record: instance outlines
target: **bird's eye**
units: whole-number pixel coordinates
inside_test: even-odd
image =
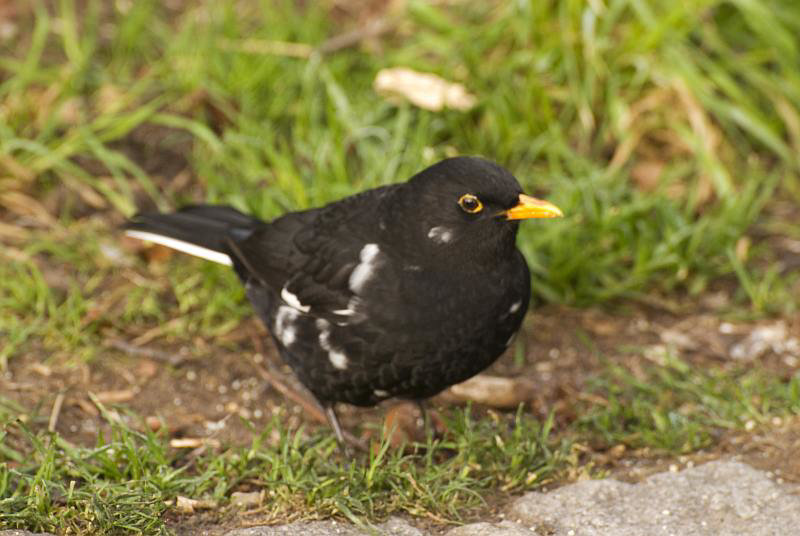
[[[465,212],[474,214],[480,212],[483,208],[483,204],[475,195],[471,194],[464,194],[459,198],[458,203],[459,205]]]

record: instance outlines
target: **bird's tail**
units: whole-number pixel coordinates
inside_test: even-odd
[[[248,234],[262,223],[258,220],[246,215],[231,207],[215,205],[189,205],[173,213],[141,213],[136,215],[124,225],[125,232],[129,236],[155,243],[186,253],[225,265],[233,265],[230,248],[230,240]]]

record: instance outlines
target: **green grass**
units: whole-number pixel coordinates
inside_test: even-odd
[[[605,400],[604,404],[583,407],[576,424],[583,439],[601,448],[622,444],[632,448],[649,448],[659,452],[687,453],[713,445],[721,430],[732,430],[759,424],[767,424],[773,416],[800,414],[800,376],[796,375],[787,381],[777,380],[767,372],[755,369],[697,371],[675,356],[669,356],[664,367],[651,367],[645,371],[644,377],[635,375],[631,371],[616,365],[611,365],[607,373],[594,379],[589,389]]]
[[[449,413],[445,438],[419,445],[415,454],[389,448],[388,444],[353,459],[341,457],[330,433],[310,436],[302,430],[286,431],[276,418],[263,430],[253,430],[253,442],[245,447],[230,446],[192,458],[167,446],[167,438],[109,418],[111,436],[100,435],[94,447],[77,447],[53,434],[35,432],[21,422],[8,418],[0,434],[15,439],[0,455],[0,522],[0,526],[89,534],[166,532],[165,517],[178,495],[211,503],[218,521],[233,514],[227,506],[232,491],[265,490],[268,496],[261,511],[262,520],[282,520],[335,516],[361,523],[401,511],[440,523],[461,521],[484,506],[484,497],[518,493],[561,478],[569,472],[598,472],[589,466],[579,470],[581,443],[603,450],[620,444],[632,449],[648,448],[654,454],[687,453],[710,445],[721,431],[741,428],[749,421],[764,425],[773,417],[800,414],[800,376],[786,382],[753,370],[734,373],[692,371],[676,358],[665,365],[647,368],[645,377],[637,377],[620,367],[611,366],[595,380],[594,394],[608,402],[579,409],[583,416],[554,435],[552,421],[539,422],[522,411],[476,420],[468,409]],[[278,431],[278,441],[270,440],[272,430]]]
[[[450,419],[451,437],[419,446],[417,454],[405,454],[386,445],[355,460],[342,459],[330,434],[309,438],[303,431],[285,432],[276,419],[262,432],[254,431],[253,444],[204,455],[192,461],[168,447],[164,438],[113,422],[111,438],[99,438],[97,447],[75,447],[54,434],[36,434],[20,423],[10,423],[10,432],[20,437],[31,452],[28,459],[12,468],[0,462],[0,526],[96,534],[127,531],[153,534],[165,530],[163,516],[178,494],[217,505],[222,519],[231,491],[242,489],[268,490],[263,516],[267,519],[289,519],[336,515],[356,521],[375,519],[392,512],[405,512],[439,521],[457,520],[483,504],[483,495],[494,489],[507,494],[549,481],[571,459],[566,444],[550,438],[550,423],[541,424],[520,413],[516,418],[474,421],[464,411]],[[276,445],[268,442],[272,429],[281,431]]]
[[[172,343],[226,334],[251,313],[231,272],[190,259],[144,268],[119,248],[113,226],[141,206],[171,207],[197,199],[227,203],[267,218],[404,178],[439,159],[453,154],[482,154],[510,167],[530,193],[545,195],[565,211],[564,220],[523,226],[519,242],[529,262],[537,295],[545,301],[579,306],[640,301],[670,305],[721,287],[733,295],[727,315],[742,317],[796,314],[800,276],[770,238],[800,239],[797,223],[800,187],[800,7],[794,0],[651,2],[633,0],[440,4],[412,0],[387,15],[392,31],[352,47],[300,57],[247,51],[247,43],[291,42],[316,47],[359,24],[346,15],[331,16],[328,3],[282,1],[192,2],[179,12],[156,0],[19,2],[14,33],[0,44],[0,374],[26,358],[74,366],[102,357],[105,338],[164,325],[163,338]],[[226,503],[233,489],[269,489],[273,518],[331,515],[370,520],[397,510],[451,521],[499,488],[506,493],[532,488],[580,463],[570,444],[624,445],[678,454],[713,444],[717,431],[799,411],[797,378],[783,382],[759,370],[693,371],[676,359],[639,377],[612,365],[592,386],[607,404],[580,408],[580,418],[555,430],[527,415],[479,421],[450,415],[451,436],[416,456],[389,453],[342,468],[329,438],[280,429],[279,445],[267,445],[268,432],[253,430],[254,443],[199,458],[190,466],[160,438],[115,423],[113,437],[99,439],[96,447],[78,447],[41,431],[46,417],[1,398],[0,406],[0,526],[96,533],[163,531],[169,501],[180,495]],[[463,83],[479,100],[474,110],[431,112],[384,100],[371,89],[378,69],[404,65]]]

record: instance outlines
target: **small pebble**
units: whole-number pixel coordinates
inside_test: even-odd
[[[719,332],[723,334],[730,334],[734,333],[735,329],[734,325],[730,323],[726,322],[724,322],[719,325]]]

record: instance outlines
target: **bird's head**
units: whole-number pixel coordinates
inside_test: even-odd
[[[496,163],[477,157],[457,157],[441,161],[427,168],[411,178],[401,191],[401,198],[391,219],[407,237],[408,242],[419,247],[419,251],[425,254],[453,256],[457,260],[492,258],[496,261],[498,255],[511,254],[519,220],[533,218],[550,218],[562,216],[562,212],[553,204],[523,194],[517,179],[507,170]]]

